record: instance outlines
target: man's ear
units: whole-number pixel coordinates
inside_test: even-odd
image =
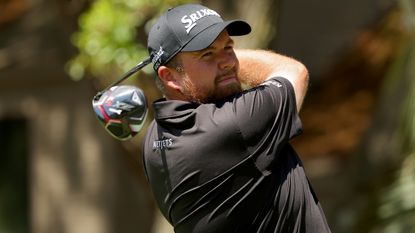
[[[180,86],[178,80],[177,81],[178,76],[174,69],[164,66],[160,66],[157,72],[158,72],[158,75],[165,85],[176,90],[180,90]]]

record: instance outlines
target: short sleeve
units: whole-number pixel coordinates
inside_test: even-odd
[[[268,156],[267,160],[273,160],[284,145],[292,138],[298,135],[302,132],[302,125],[297,113],[294,89],[290,82],[286,78],[276,77],[267,80],[262,84],[255,88],[248,90],[235,100],[234,106],[235,121],[239,128],[244,139],[245,144],[252,155],[258,157],[257,160],[262,156]],[[268,161],[264,164],[270,163]],[[262,163],[260,160],[258,163]]]

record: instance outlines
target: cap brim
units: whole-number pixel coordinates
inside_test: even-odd
[[[218,23],[211,26],[202,31],[190,40],[180,51],[197,51],[202,50],[206,48],[214,42],[215,40],[224,29],[227,29],[228,34],[231,36],[240,36],[248,34],[251,32],[251,28],[249,24],[244,21],[240,20],[234,20],[228,21]]]

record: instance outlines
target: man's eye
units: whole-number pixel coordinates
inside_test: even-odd
[[[233,46],[227,46],[226,45],[225,50],[228,50],[226,51],[233,49]]]
[[[203,59],[204,58],[209,57],[214,53],[210,52],[206,52],[202,54]]]

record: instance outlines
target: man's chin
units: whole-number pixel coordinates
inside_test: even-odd
[[[197,91],[193,90],[193,92],[189,92],[186,94],[188,101],[199,103],[201,104],[212,103],[219,101],[239,93],[243,91],[242,88],[241,84],[236,82],[234,83],[220,87],[216,87],[216,89],[212,92],[207,92]]]
[[[240,84],[238,83],[232,83],[232,84],[222,87],[218,89],[215,96],[216,96],[215,100],[219,100],[232,96],[241,92],[242,92],[242,88]]]

